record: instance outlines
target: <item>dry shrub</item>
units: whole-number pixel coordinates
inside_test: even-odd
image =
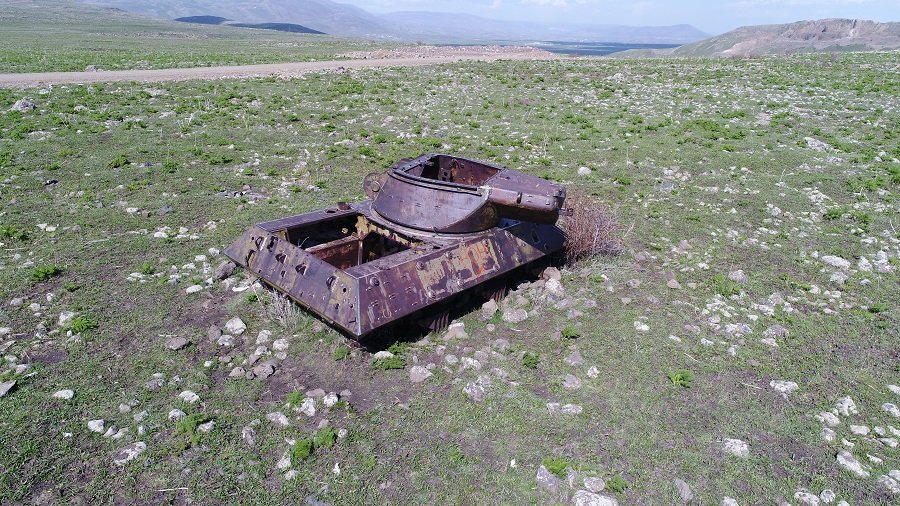
[[[285,295],[273,289],[267,289],[265,294],[258,292],[254,285],[254,291],[257,295],[257,299],[262,302],[263,308],[268,318],[284,328],[290,330],[298,327],[305,317],[304,313],[301,309],[295,302]]]
[[[566,262],[571,263],[590,257],[598,255],[619,255],[624,249],[618,217],[616,210],[581,191],[569,189],[567,193],[566,205],[569,209],[569,214],[561,218],[559,225],[566,235],[565,254]]]

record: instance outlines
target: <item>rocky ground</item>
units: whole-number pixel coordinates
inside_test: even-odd
[[[840,65],[818,56],[739,61],[497,61],[414,68],[327,70],[291,79],[269,78],[208,82],[92,84],[0,90],[0,300],[0,464],[0,497],[11,503],[289,503],[682,504],[893,504],[900,495],[900,383],[897,305],[900,240],[897,227],[899,89],[890,76],[896,53],[846,55]],[[489,160],[581,189],[617,208],[626,252],[542,270],[517,281],[503,301],[476,306],[440,332],[424,336],[400,327],[384,342],[361,347],[228,264],[221,251],[252,223],[363,198],[361,178],[401,158],[435,150]]]

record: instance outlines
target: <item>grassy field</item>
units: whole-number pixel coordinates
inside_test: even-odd
[[[0,14],[0,73],[62,71],[82,71],[90,67],[101,70],[157,69],[306,61],[338,59],[337,54],[349,51],[382,47],[388,48],[396,45],[318,35],[294,34],[267,30],[234,28],[184,23],[146,18],[118,10],[92,6],[65,0],[7,0]]]
[[[293,79],[76,86],[0,91],[0,339],[6,367],[0,380],[17,382],[0,400],[0,496],[3,503],[308,504],[543,504],[588,498],[584,476],[606,481],[600,495],[625,504],[678,504],[689,490],[695,504],[813,504],[812,494],[854,504],[897,504],[899,419],[900,345],[897,306],[900,86],[895,77],[900,55],[885,53],[733,60],[609,60],[471,63],[425,68],[330,72]],[[587,191],[619,209],[627,252],[618,257],[593,259],[562,269],[563,294],[523,286],[503,302],[527,310],[528,319],[516,324],[475,312],[462,318],[467,336],[439,334],[393,346],[395,370],[318,322],[280,306],[268,292],[251,289],[243,272],[221,282],[212,276],[224,248],[252,223],[363,198],[361,179],[399,159],[435,150],[498,162]],[[229,378],[236,366],[250,369],[265,361],[275,369],[268,378]],[[248,329],[230,340],[215,333],[236,316]],[[410,368],[433,364],[431,378],[411,383]],[[541,465],[564,477],[536,481]],[[141,453],[120,465],[127,447]],[[52,397],[70,388],[72,399]]]

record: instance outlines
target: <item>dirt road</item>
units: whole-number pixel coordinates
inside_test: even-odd
[[[269,76],[291,77],[318,71],[340,69],[358,69],[378,67],[400,67],[423,66],[464,61],[495,61],[501,59],[528,60],[533,59],[550,59],[558,56],[542,51],[524,47],[522,51],[483,51],[451,52],[398,57],[373,57],[361,59],[248,65],[147,70],[127,70],[84,72],[56,72],[0,74],[0,87],[31,87],[64,84],[78,84],[124,81],[154,82],[192,80],[197,79],[204,80]]]

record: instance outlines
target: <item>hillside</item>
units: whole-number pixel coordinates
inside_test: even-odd
[[[837,19],[824,19],[786,24],[741,27],[727,33],[669,50],[637,50],[618,53],[616,57],[674,56],[695,57],[738,57],[785,54],[800,52],[834,52],[887,50],[900,49],[900,23],[894,22],[883,23],[865,20]]]
[[[171,19],[184,17],[225,18],[243,23],[294,23],[333,35],[366,38],[435,42],[518,41],[545,40],[570,41],[594,41],[632,43],[688,43],[703,39],[708,35],[690,25],[632,27],[623,25],[549,24],[498,20],[465,14],[438,12],[409,11],[375,15],[352,5],[324,0],[269,0],[258,2],[247,0],[189,0],[176,2],[171,0],[79,0],[85,2],[113,7],[154,17]]]
[[[355,6],[333,2],[329,0],[264,0],[260,1],[244,0],[188,0],[182,1],[160,0],[80,0],[88,3],[109,6],[158,18],[171,19],[195,16],[213,16],[222,17],[244,23],[289,23],[298,24],[321,32],[344,36],[372,38],[395,38],[388,27],[384,26],[377,17]]]

